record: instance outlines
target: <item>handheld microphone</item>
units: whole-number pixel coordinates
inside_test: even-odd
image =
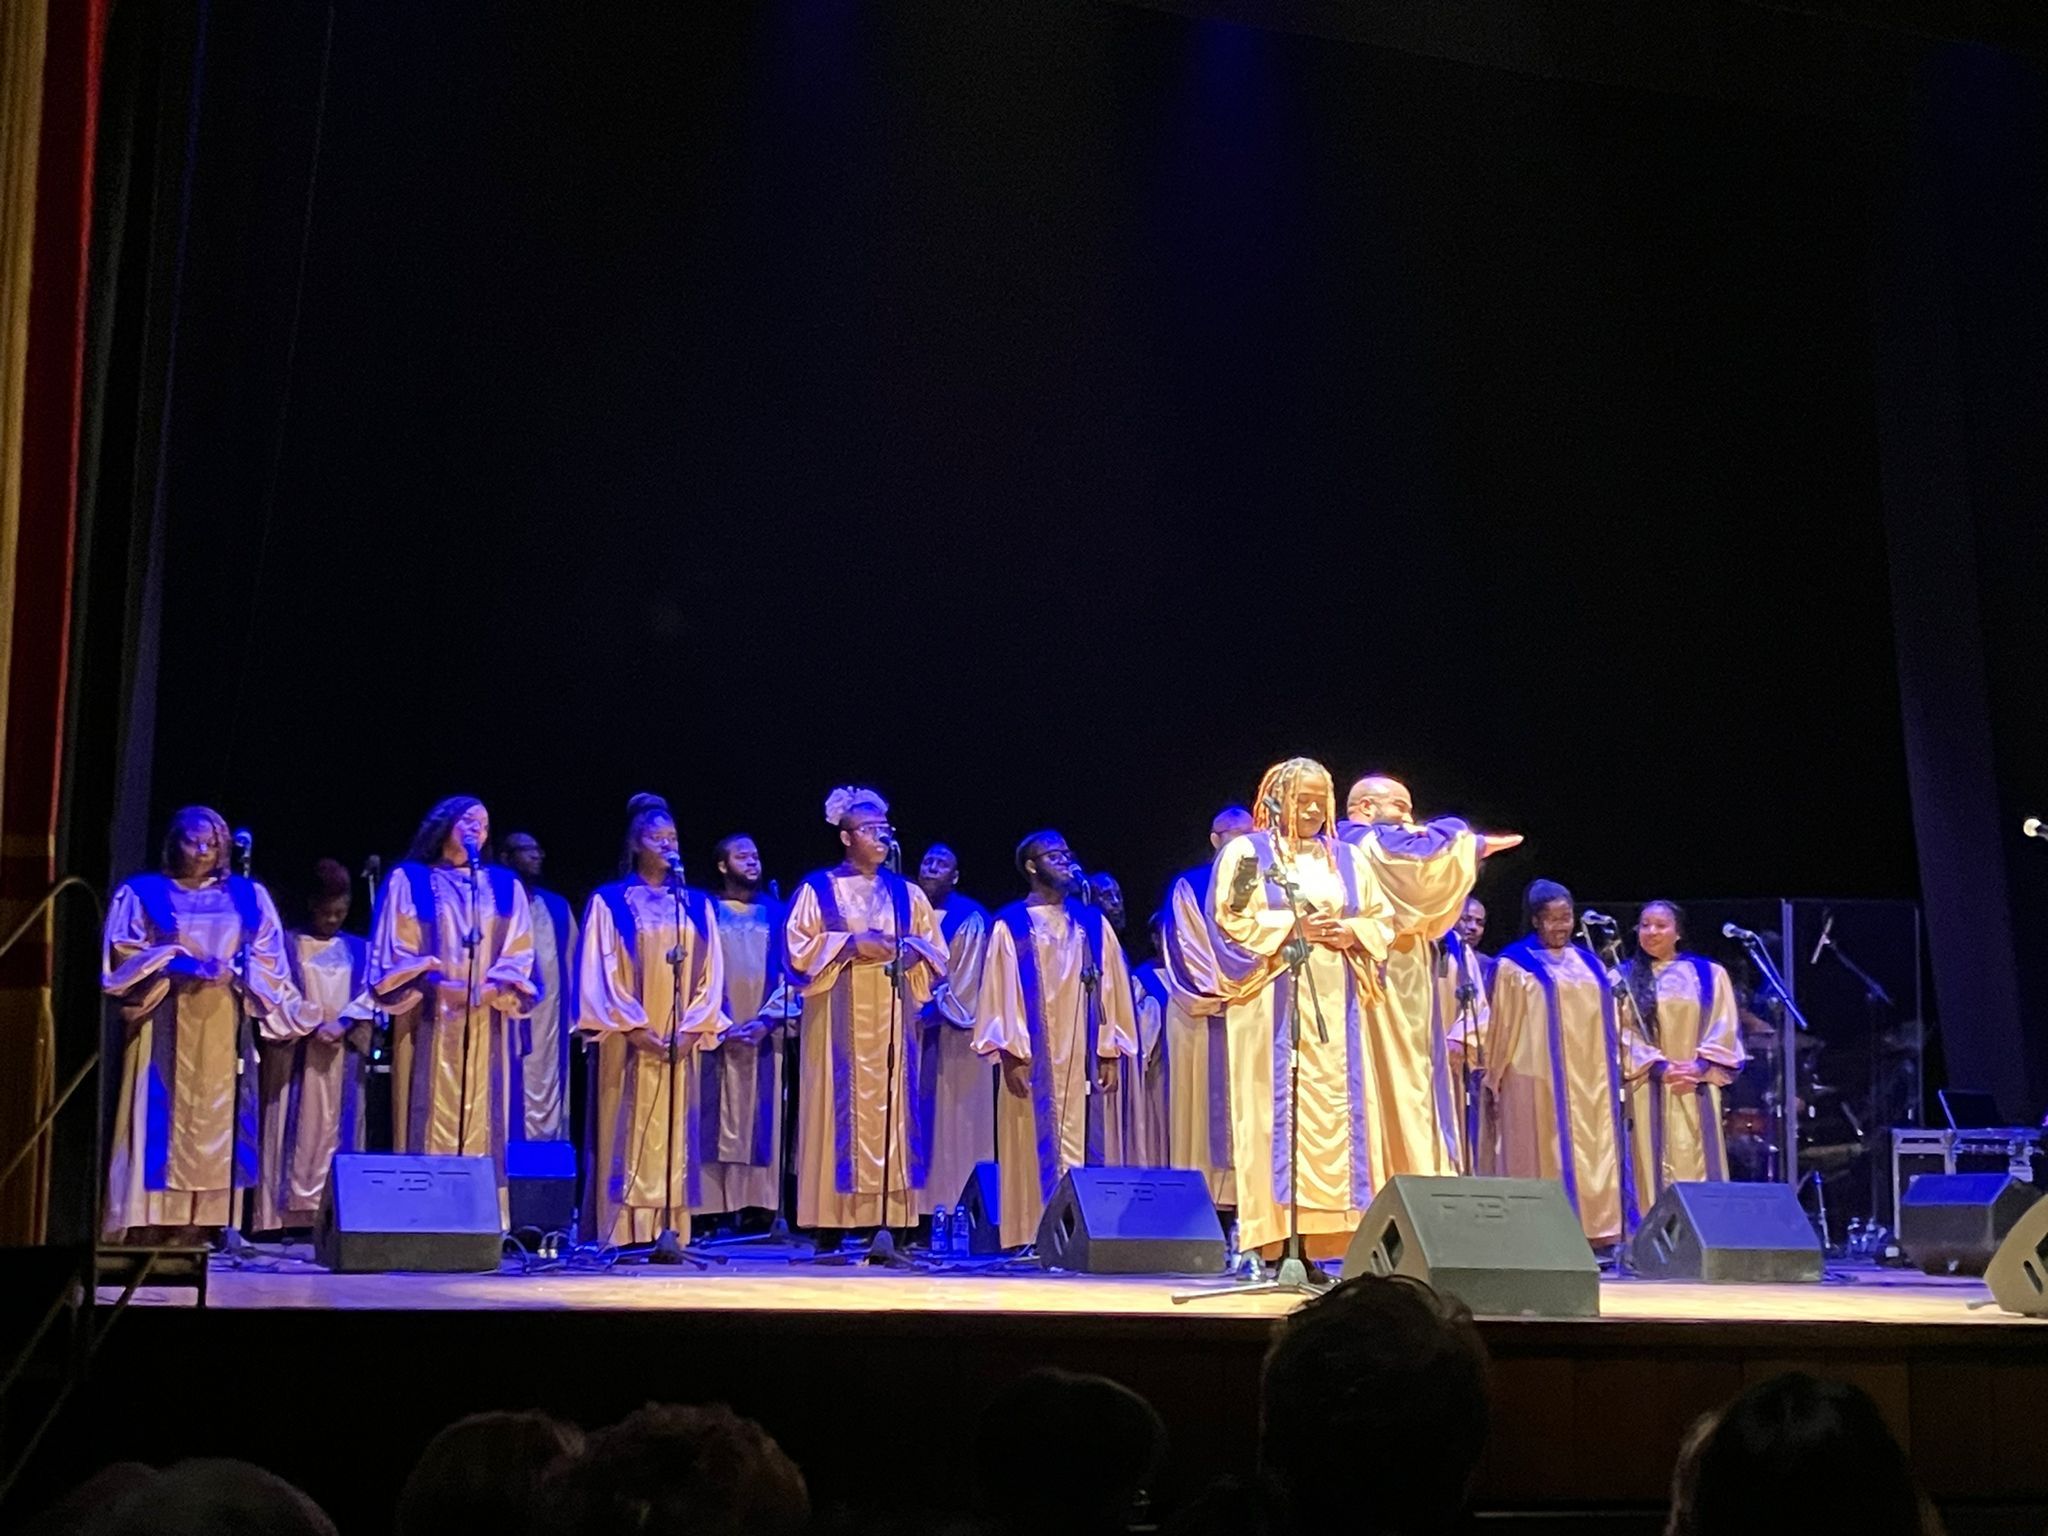
[[[2040,839],[2048,842],[2048,828],[2039,817],[2030,816],[2023,821],[2022,826],[2023,835],[2030,839]]]
[[[1833,919],[1831,911],[1824,910],[1824,919],[1822,928],[1809,960],[1809,965],[1815,965],[1824,951],[1830,946]]]
[[[1725,937],[1747,944],[1761,946],[1761,941],[1757,934],[1730,921],[1723,924],[1722,932]]]

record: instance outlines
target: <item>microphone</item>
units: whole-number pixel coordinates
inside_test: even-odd
[[[463,848],[467,862],[473,870],[480,862],[481,857],[479,844],[473,837],[464,837],[461,844]]]
[[[1730,921],[1723,924],[1722,931],[1724,937],[1760,947],[1762,942],[1757,934]]]
[[[234,863],[237,873],[247,877],[250,870],[252,861],[253,839],[252,833],[246,828],[237,828],[232,835],[232,842],[234,850]]]
[[[362,866],[359,877],[368,885],[374,889],[380,880],[382,864],[380,855],[372,854],[366,857]]]
[[[1614,918],[1593,910],[1588,910],[1581,914],[1581,922],[1589,927],[1615,928],[1619,926]]]
[[[1831,911],[1824,910],[1824,919],[1822,928],[1809,960],[1809,965],[1816,965],[1822,953],[1830,946],[1833,919]]]
[[[1261,808],[1267,812],[1276,829],[1284,822],[1284,805],[1277,794],[1269,794],[1260,801]]]
[[[683,863],[678,850],[670,849],[665,852],[664,857],[669,874],[679,882],[683,880],[684,874]]]
[[[767,884],[771,901],[779,906],[782,900],[778,880],[770,879]]]
[[[2022,826],[2023,835],[2030,839],[2040,839],[2048,842],[2048,825],[2044,825],[2042,818],[2030,816],[2023,821]]]

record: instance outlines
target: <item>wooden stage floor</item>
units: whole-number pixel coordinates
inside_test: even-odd
[[[307,1263],[288,1259],[244,1269],[218,1269],[210,1278],[209,1303],[212,1307],[273,1309],[706,1311],[787,1314],[900,1313],[1002,1316],[1081,1315],[1098,1318],[1176,1318],[1197,1330],[1219,1320],[1271,1319],[1292,1309],[1290,1297],[1232,1297],[1229,1286],[1210,1280],[1006,1272],[905,1273],[873,1269],[823,1270],[744,1260],[702,1271],[630,1266],[601,1271],[503,1272],[497,1275],[332,1275]],[[1844,1269],[1822,1284],[1733,1286],[1609,1279],[1601,1287],[1602,1323],[1830,1325],[1856,1330],[1901,1324],[1938,1328],[2043,1330],[2048,1319],[2016,1317],[1998,1310],[1981,1280],[1929,1278],[1912,1271]],[[189,1288],[144,1288],[135,1299],[141,1305],[192,1306]],[[1173,1298],[1211,1292],[1214,1297],[1186,1306]],[[1488,1320],[1493,1329],[1533,1320]]]
[[[1172,1296],[1219,1282],[1015,1273],[824,1271],[750,1259],[702,1272],[645,1268],[474,1276],[333,1276],[292,1260],[211,1273],[209,1305],[195,1309],[190,1290],[146,1290],[113,1327],[71,1420],[80,1457],[242,1453],[303,1482],[354,1530],[381,1530],[405,1467],[438,1427],[484,1407],[539,1407],[586,1424],[604,1423],[648,1400],[726,1401],[764,1423],[803,1465],[820,1500],[873,1498],[876,1466],[898,1467],[889,1491],[915,1499],[921,1473],[1005,1381],[1037,1364],[1110,1374],[1146,1395],[1169,1421],[1174,1455],[1161,1491],[1167,1507],[1218,1473],[1250,1470],[1262,1357],[1287,1299],[1235,1297],[1178,1307]],[[1856,1268],[1818,1285],[1749,1287],[1608,1281],[1599,1320],[1481,1319],[1492,1356],[1496,1427],[1479,1486],[1481,1506],[1498,1510],[1652,1510],[1665,1498],[1674,1451],[1690,1423],[1752,1382],[1795,1368],[1855,1381],[1872,1393],[1944,1508],[2018,1511],[2018,1526],[1955,1524],[1954,1529],[2039,1529],[2048,1519],[2048,1456],[2040,1451],[2040,1406],[2048,1401],[2048,1321],[2001,1314],[1980,1282]],[[331,1456],[309,1445],[304,1413],[278,1411],[293,1379],[332,1381],[339,1370],[374,1425],[378,1454],[337,1479]],[[167,1422],[160,1405],[169,1388],[179,1412]]]

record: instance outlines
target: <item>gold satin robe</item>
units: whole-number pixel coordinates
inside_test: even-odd
[[[989,1059],[975,1051],[973,1031],[988,939],[988,914],[976,904],[956,924],[949,942],[947,975],[935,984],[927,1011],[927,1059],[936,1059],[936,1081],[931,1090],[932,1114],[928,1173],[921,1208],[923,1215],[958,1202],[977,1163],[995,1159],[997,1071]],[[938,917],[943,932],[946,913],[942,910]],[[965,900],[955,894],[947,905]]]
[[[110,902],[104,933],[102,991],[118,1002],[124,1033],[120,1088],[111,1129],[103,1230],[114,1241],[133,1228],[221,1226],[240,1220],[231,1193],[255,1182],[256,1105],[254,1052],[237,1062],[237,1037],[243,1005],[259,1031],[293,1032],[299,1000],[283,949],[283,931],[267,889],[255,887],[259,923],[249,939],[247,975],[208,983],[175,974],[177,961],[212,959],[234,964],[242,948],[245,926],[223,879],[193,888],[170,881],[167,892],[176,932],[160,931],[130,884],[123,884]],[[163,1142],[151,1148],[152,1106]]]
[[[1500,1138],[1500,1172],[1507,1176],[1564,1180],[1589,1241],[1605,1246],[1626,1236],[1623,1163],[1614,1084],[1615,1064],[1602,1003],[1605,970],[1575,947],[1553,952],[1538,945],[1515,945],[1498,957],[1486,1049],[1488,1090],[1495,1095]],[[1544,988],[1528,966],[1544,966],[1556,985],[1561,1017],[1554,1035]]]
[[[630,946],[603,894],[593,894],[586,909],[579,961],[575,1028],[597,1042],[592,1071],[595,1101],[584,1201],[589,1235],[606,1243],[648,1243],[668,1226],[688,1241],[694,1154],[690,1134],[691,1090],[698,1048],[715,1040],[722,1021],[723,959],[714,901],[692,892],[705,932],[685,906],[679,939],[674,892],[632,876],[622,886],[634,928]],[[671,954],[680,946],[683,993],[679,1003]]]
[[[1088,998],[1082,974],[1091,966],[1087,934],[1063,904],[1026,906],[1040,987],[1046,1095],[1042,1102],[1031,1090],[1019,1094],[1000,1081],[996,1117],[1000,1191],[1000,1240],[1006,1248],[1033,1243],[1048,1195],[1068,1168],[1087,1166],[1091,1099],[1097,1098],[1095,1063],[1085,1059]],[[1016,940],[999,916],[991,921],[974,1038],[975,1050],[1000,1063],[1000,1052],[1031,1062],[1035,1057]],[[1097,981],[1097,1058],[1110,1060],[1135,1054],[1136,1042],[1128,969],[1114,930],[1102,924],[1101,973]],[[1039,1114],[1048,1117],[1054,1168],[1041,1168]],[[1102,1118],[1098,1135],[1106,1142],[1107,1122]]]
[[[1134,1167],[1170,1167],[1168,1083],[1164,1046],[1165,1000],[1144,984],[1140,971],[1156,976],[1159,967],[1150,963],[1131,974],[1132,1007],[1138,1046],[1137,1055],[1120,1060],[1116,1085],[1104,1094],[1109,1140],[1107,1156],[1110,1163]]]
[[[297,1028],[286,1034],[280,1022],[265,1024],[260,1041],[262,1121],[262,1176],[256,1190],[255,1230],[313,1226],[327,1185],[333,1155],[363,1150],[363,1090],[374,1005],[367,986],[368,946],[364,939],[344,932],[326,940],[294,929],[285,938],[294,978],[305,1000]],[[350,1022],[344,1039],[329,1043],[312,1038],[318,1024],[331,1018]]]
[[[889,961],[862,959],[853,951],[856,934],[871,929],[893,939],[898,931],[894,904],[885,881],[842,866],[819,877],[828,883],[840,925],[828,926],[828,915],[809,879],[798,887],[790,903],[785,929],[787,964],[804,1000],[800,1030],[797,1147],[798,1225],[809,1228],[907,1227],[916,1223],[924,1193],[912,1181],[911,1153],[915,1104],[910,1089],[910,1058],[919,1045],[919,1019],[935,982],[947,975],[948,953],[928,899],[914,883],[907,883],[908,923],[903,939],[904,975],[900,1000],[888,974]]]
[[[767,969],[772,929],[781,919],[781,909],[769,900],[743,901],[716,898],[718,938],[723,959],[723,1027],[729,1030],[761,1019],[771,1028],[757,1043],[723,1038],[691,1069],[700,1094],[699,1115],[717,1114],[717,1127],[701,1127],[700,1145],[714,1140],[717,1155],[700,1166],[700,1195],[691,1208],[698,1214],[723,1214],[750,1209],[777,1210],[780,1204],[783,1134],[782,1088],[787,1038],[799,1004],[787,985],[768,990]],[[751,1162],[758,1140],[765,1136],[769,1160],[763,1165]],[[716,1073],[715,1104],[703,1088],[711,1073]],[[771,1086],[764,1105],[759,1089],[764,1075]]]
[[[1227,1013],[1240,1240],[1244,1248],[1271,1249],[1288,1235],[1290,1204],[1298,1204],[1298,1227],[1315,1255],[1339,1254],[1377,1190],[1381,1177],[1371,1161],[1373,1106],[1379,1101],[1365,1020],[1379,991],[1378,972],[1392,940],[1396,916],[1363,852],[1330,836],[1286,851],[1283,858],[1303,904],[1343,918],[1360,945],[1347,953],[1311,946],[1300,995],[1298,1202],[1289,1201],[1289,1043],[1281,997],[1293,990],[1282,951],[1295,922],[1279,890],[1261,879],[1243,912],[1231,907],[1233,874],[1247,858],[1269,868],[1269,834],[1259,832],[1233,839],[1218,856],[1210,897],[1210,916],[1231,1001]],[[1329,1038],[1318,1037],[1318,1014]]]
[[[1441,940],[1456,924],[1476,880],[1480,841],[1461,821],[1447,819],[1422,827],[1346,823],[1341,831],[1365,853],[1395,914],[1395,935],[1383,970],[1383,998],[1368,1012],[1368,1050],[1374,1062],[1377,1089],[1371,1153],[1379,1181],[1398,1174],[1445,1176],[1459,1172],[1458,1078],[1448,1065],[1436,1000]]]
[[[1652,1044],[1637,1027],[1633,1008],[1623,1011],[1633,1129],[1638,1209],[1646,1214],[1663,1190],[1675,1182],[1726,1181],[1729,1175],[1720,1094],[1746,1064],[1732,984],[1724,968],[1710,962],[1711,996],[1703,1009],[1695,966],[1687,959],[1655,964],[1657,1040]],[[1711,1080],[1691,1088],[1667,1087],[1662,1081],[1661,1065],[1672,1062],[1706,1067]]]
[[[392,1150],[437,1155],[485,1155],[494,1159],[504,1205],[504,1144],[523,1116],[523,1084],[513,1031],[536,999],[531,912],[525,889],[514,879],[501,888],[488,869],[480,872],[477,890],[482,913],[473,926],[469,870],[436,864],[428,871],[436,898],[432,914],[417,912],[406,866],[391,871],[378,909],[371,949],[372,993],[392,1023]],[[511,1008],[469,1007],[467,934],[481,934],[474,967],[480,993],[497,989],[514,999]]]
[[[1200,1171],[1218,1208],[1234,1208],[1237,1198],[1225,1018],[1226,1002],[1206,907],[1189,876],[1175,880],[1168,900],[1161,971],[1168,995],[1164,1024],[1168,1085],[1168,1166]]]
[[[568,1085],[564,1070],[563,1032],[574,1028],[567,1004],[567,985],[576,964],[578,930],[572,917],[565,933],[557,933],[555,916],[537,894],[529,893],[529,909],[534,931],[534,980],[540,992],[537,1001],[517,1030],[521,1048],[522,1120],[520,1135],[525,1140],[556,1141],[569,1139]]]

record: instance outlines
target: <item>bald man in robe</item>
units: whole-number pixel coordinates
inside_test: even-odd
[[[1216,813],[1209,831],[1210,858],[1177,876],[1170,885],[1162,912],[1159,975],[1166,994],[1164,1028],[1168,1081],[1168,1165],[1200,1171],[1218,1208],[1233,1209],[1237,1201],[1225,1011],[1227,1003],[1208,915],[1215,856],[1226,843],[1253,830],[1253,817],[1245,807],[1232,805]]]
[[[1519,844],[1519,834],[1478,834],[1456,817],[1417,824],[1408,787],[1387,775],[1361,777],[1349,790],[1339,837],[1364,852],[1395,912],[1395,935],[1385,966],[1382,997],[1369,1010],[1367,1025],[1377,1098],[1371,1122],[1374,1162],[1384,1178],[1399,1174],[1450,1175],[1461,1170],[1464,1114],[1460,1078],[1447,1046],[1456,1019],[1444,1016],[1438,969],[1448,961],[1441,943],[1462,915],[1483,858]]]

